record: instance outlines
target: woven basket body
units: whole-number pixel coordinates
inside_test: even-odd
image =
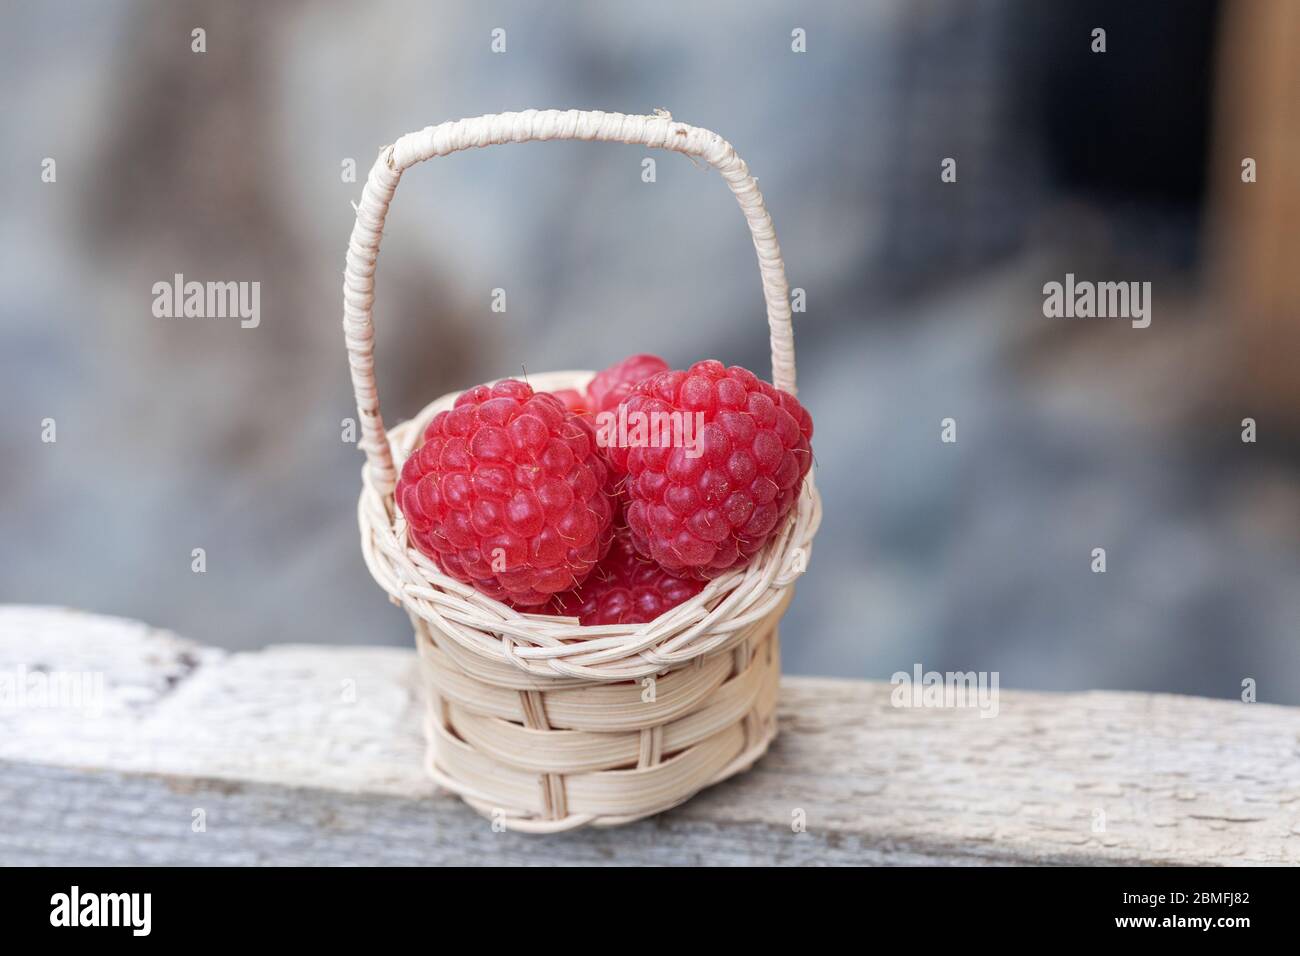
[[[405,521],[392,500],[396,474],[435,413],[453,404],[457,393],[443,396],[406,423],[385,431],[374,382],[372,305],[375,266],[385,217],[402,170],[422,160],[473,146],[547,139],[607,140],[672,149],[701,159],[720,170],[742,206],[758,252],[772,344],[774,384],[793,393],[795,384],[788,290],[775,234],[754,180],[731,146],[715,134],[672,121],[666,114],[652,117],[588,112],[531,111],[456,121],[408,135],[382,151],[365,185],[347,257],[344,323],[367,460],[359,509],[363,554],[374,578],[411,616],[427,695],[428,770],[437,782],[508,828],[537,832],[628,822],[677,805],[701,789],[752,766],[776,734],[775,707],[779,673],[778,622],[793,593],[794,582],[806,567],[822,509],[810,471],[790,519],[751,564],[710,582],[700,594],[648,624],[582,628],[574,619],[520,613],[442,574],[432,561],[408,545]],[[591,372],[529,374],[535,390],[585,387]]]

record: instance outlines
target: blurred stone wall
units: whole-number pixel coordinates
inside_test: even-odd
[[[1000,669],[1007,687],[1139,687],[1232,696],[1241,676],[1270,672],[1278,697],[1300,701],[1294,634],[1297,529],[1262,519],[1240,488],[1265,488],[1271,515],[1295,505],[1295,472],[1285,457],[1237,463],[1229,409],[1206,404],[1215,366],[1188,377],[1155,372],[1170,355],[1201,363],[1214,323],[1160,323],[1147,339],[1063,329],[1041,315],[1041,282],[1079,264],[1158,275],[1194,316],[1196,274],[1164,262],[1132,219],[1069,195],[1052,179],[1033,117],[1036,22],[1021,2],[929,3],[694,4],[62,3],[14,6],[0,42],[0,99],[6,111],[0,367],[10,411],[0,429],[1,600],[63,604],[144,619],[205,641],[240,648],[271,642],[407,643],[409,626],[365,574],[353,516],[361,457],[339,434],[353,410],[340,328],[340,274],[358,186],[341,175],[350,160],[362,180],[379,147],[404,132],[458,116],[537,106],[649,112],[658,107],[729,137],[759,177],[781,237],[793,285],[807,289],[808,312],[797,317],[801,395],[816,417],[818,477],[829,517],[783,631],[788,671],[883,678],[920,660],[927,668]],[[407,174],[389,219],[376,301],[380,384],[387,420],[396,423],[442,392],[518,371],[603,366],[633,351],[657,351],[677,365],[707,356],[766,370],[766,337],[754,255],[733,200],[717,177],[678,156],[658,156],[656,182],[641,182],[641,149],[556,142],[461,153]],[[154,318],[151,287],[174,276],[261,283],[261,324]],[[1088,573],[1088,553],[1100,539],[1117,553],[1107,577]],[[1155,213],[1159,233],[1185,242],[1191,218]],[[959,418],[958,445],[939,444],[939,420]],[[939,183],[940,160],[958,157],[959,184]],[[509,293],[504,316],[488,309],[496,287]],[[57,443],[38,441],[43,419],[57,421]],[[806,30],[807,53],[791,51],[791,29]],[[45,157],[57,160],[57,182],[39,179]],[[495,27],[506,29],[506,53],[489,49]],[[206,550],[206,573],[192,573],[192,549]],[[206,53],[191,50],[193,28],[205,29]]]

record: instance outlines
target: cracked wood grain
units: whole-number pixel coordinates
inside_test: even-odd
[[[628,827],[539,837],[500,832],[424,778],[414,654],[404,649],[280,646],[238,655],[210,649],[137,623],[48,608],[0,607],[0,674],[91,672],[102,675],[103,698],[95,713],[68,707],[0,706],[0,864],[441,864],[520,863],[680,864],[1097,863],[1217,864],[1300,863],[1300,709],[1165,695],[1100,692],[1060,694],[1002,690],[997,717],[981,718],[976,710],[894,708],[888,684],[804,678],[783,680],[778,743],[753,771],[705,792],[676,810]],[[196,810],[206,827],[195,833]]]

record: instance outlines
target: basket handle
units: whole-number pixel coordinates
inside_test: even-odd
[[[420,161],[474,147],[539,140],[592,140],[636,144],[676,151],[703,160],[722,174],[744,212],[758,257],[770,334],[773,383],[793,395],[796,386],[792,323],[788,284],[774,227],[754,178],[732,146],[714,132],[677,122],[664,110],[651,117],[592,111],[529,110],[524,112],[493,114],[441,124],[402,136],[396,143],[382,149],[365,182],[348,248],[344,278],[344,329],[355,396],[362,429],[362,444],[373,479],[381,495],[391,493],[397,481],[390,447],[380,411],[374,371],[374,330],[372,310],[375,270],[385,219],[402,172]]]

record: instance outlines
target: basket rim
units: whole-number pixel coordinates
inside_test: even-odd
[[[754,561],[708,582],[699,594],[648,623],[581,627],[575,618],[530,614],[512,608],[442,573],[430,559],[407,544],[406,523],[390,492],[382,492],[368,461],[362,470],[363,488],[357,505],[363,555],[372,576],[398,606],[436,626],[469,651],[489,663],[507,662],[540,678],[575,678],[586,681],[620,681],[647,676],[685,665],[699,657],[728,650],[746,639],[777,605],[788,601],[795,582],[806,568],[821,517],[821,502],[811,468],[786,523]],[[392,457],[398,470],[416,445],[426,423],[438,412],[451,407],[460,390],[436,398],[413,417],[387,431]],[[538,390],[583,387],[595,373],[588,370],[530,373],[527,380]]]

